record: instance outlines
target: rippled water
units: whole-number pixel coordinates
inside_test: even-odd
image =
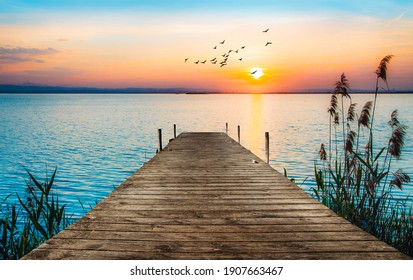
[[[18,95],[4,94],[0,96],[1,119],[0,140],[0,197],[12,193],[25,194],[25,181],[28,177],[24,167],[33,172],[37,178],[44,179],[47,170],[50,175],[57,166],[56,184],[60,199],[68,205],[68,212],[78,216],[84,213],[79,201],[88,209],[104,197],[155,154],[157,143],[157,128],[163,128],[164,143],[173,136],[173,124],[177,124],[178,133],[184,131],[225,131],[225,123],[229,122],[230,136],[237,138],[237,125],[241,125],[241,144],[264,159],[264,134],[267,130],[270,134],[271,165],[282,173],[285,167],[290,176],[307,191],[314,185],[313,175],[314,161],[321,143],[328,144],[328,116],[326,111],[331,96],[308,94],[268,95],[239,95],[235,94],[217,95],[84,95],[46,95],[32,94]],[[412,128],[413,114],[410,108],[413,100],[413,95],[394,95],[384,94],[379,97],[376,119],[377,128],[376,143],[385,146],[390,133],[387,122],[392,111],[397,108],[402,122]],[[412,133],[410,128],[401,160],[393,163],[395,168],[401,168],[413,178],[413,150]],[[365,102],[372,99],[374,95],[353,95],[353,101],[359,104],[358,112]],[[397,195],[402,197],[413,192],[413,185],[409,184]]]

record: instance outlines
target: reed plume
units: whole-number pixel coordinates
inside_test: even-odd
[[[343,138],[343,143],[345,143],[345,127],[344,108],[344,98],[350,98],[350,96],[348,93],[348,89],[350,89],[350,86],[347,77],[346,78],[344,71],[341,75],[340,80],[335,82],[335,85],[334,94],[342,96],[341,97],[341,101],[342,109],[341,107],[342,117],[342,126],[343,132],[342,130]]]
[[[352,154],[353,152],[354,141],[356,136],[357,136],[357,133],[351,130],[350,130],[348,134],[347,135],[347,139],[345,145],[345,152],[348,154]]]
[[[323,161],[327,160],[327,154],[325,150],[324,144],[321,144],[320,149],[318,155],[319,153],[319,157],[321,161]]]
[[[358,121],[359,126],[363,126],[368,128],[370,123],[371,111],[372,105],[372,101],[368,101],[364,105],[359,118]]]
[[[393,57],[393,55],[386,55],[381,61],[375,73],[376,73],[378,78],[382,79],[386,84],[387,86],[387,68],[390,61]]]
[[[392,135],[389,141],[388,148],[388,153],[395,157],[396,159],[400,159],[402,149],[404,145],[404,139],[406,135],[406,131],[407,127],[403,125],[398,125],[393,131]]]
[[[372,128],[374,123],[375,107],[376,109],[377,98],[379,86],[379,80],[382,79],[386,84],[386,85],[388,89],[387,77],[388,63],[389,65],[390,61],[393,57],[393,55],[387,55],[381,60],[379,65],[375,73],[376,73],[377,76],[376,81],[376,86],[374,100],[371,119],[370,138],[373,138],[373,133]],[[372,156],[373,150],[373,146],[372,144],[368,153]],[[373,139],[371,139],[370,143],[373,143]]]
[[[410,177],[400,169],[393,173],[393,177],[390,183],[391,186],[395,186],[401,190],[402,190],[402,187],[403,183],[409,183],[410,181]]]
[[[356,117],[355,108],[356,110],[357,103],[351,103],[348,110],[347,115],[347,121],[350,122],[354,122]]]
[[[391,119],[388,122],[389,126],[393,129],[395,128],[393,127],[396,127],[400,125],[400,123],[398,119],[398,111],[397,109],[393,111],[391,115]]]
[[[331,146],[332,138],[331,140],[332,126],[333,123],[335,128],[337,124],[338,126],[338,116],[336,119],[338,108],[338,100],[336,95],[332,93],[330,103],[330,107],[328,108],[329,118],[329,148],[328,146],[329,152],[329,161],[331,158],[331,151],[332,151]]]

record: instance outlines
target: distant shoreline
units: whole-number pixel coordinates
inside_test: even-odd
[[[295,91],[283,92],[227,92],[207,91],[182,88],[100,88],[78,87],[45,86],[39,85],[0,85],[0,94],[180,94],[195,95],[218,94],[332,94],[331,90],[323,89],[312,89]],[[394,89],[392,90],[383,92],[381,93],[398,94],[413,94],[413,90],[400,90]],[[357,90],[349,91],[354,94],[371,94],[372,90]]]

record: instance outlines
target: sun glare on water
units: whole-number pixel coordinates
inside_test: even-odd
[[[255,67],[251,69],[250,74],[253,78],[257,80],[264,75],[264,74],[261,68]]]

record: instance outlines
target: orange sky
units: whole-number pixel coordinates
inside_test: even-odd
[[[0,84],[36,83],[50,85],[103,87],[179,87],[234,92],[264,92],[315,89],[331,89],[334,82],[345,72],[353,89],[374,89],[375,76],[374,72],[381,58],[388,54],[395,55],[389,67],[389,87],[400,89],[413,89],[411,78],[413,74],[413,12],[402,7],[384,16],[379,16],[341,11],[332,14],[317,10],[313,13],[294,12],[280,13],[275,10],[249,13],[245,11],[209,13],[194,12],[190,13],[147,10],[141,10],[137,12],[110,10],[96,12],[50,11],[43,9],[38,12],[29,11],[9,12],[8,17],[0,22]],[[209,61],[216,56],[218,61],[230,49],[239,49],[238,54],[231,53],[227,65],[222,67]],[[263,68],[264,76],[256,81],[249,73],[253,67]],[[198,60],[209,60],[204,64],[194,64]],[[218,43],[225,39],[224,45]],[[264,46],[269,41],[273,44]],[[271,29],[266,33],[261,31]]]

